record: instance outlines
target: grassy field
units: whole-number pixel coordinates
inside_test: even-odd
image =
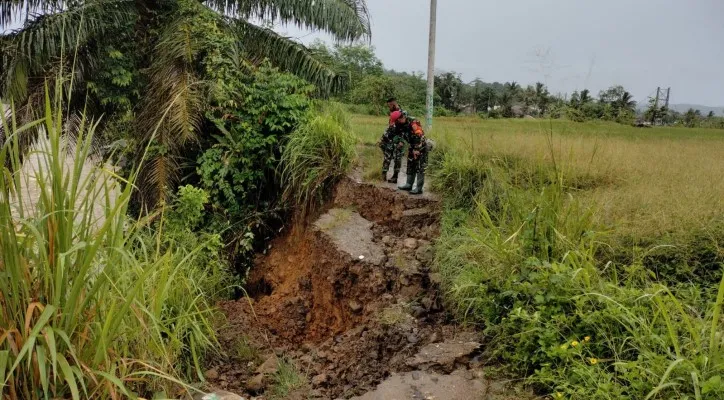
[[[475,118],[439,118],[430,137],[436,142],[430,165],[433,186],[444,200],[442,231],[436,245],[436,267],[442,275],[448,308],[463,322],[478,326],[488,339],[486,354],[491,362],[517,377],[523,377],[539,393],[555,399],[724,399],[724,340],[722,333],[724,234],[724,131],[677,128],[635,128],[616,124],[534,120],[483,120]],[[377,178],[382,156],[374,145],[385,126],[385,118],[354,116],[353,125],[363,144],[360,156],[367,178]]]
[[[707,226],[724,215],[724,130],[677,128],[657,128],[645,129],[604,122],[578,123],[565,121],[531,120],[484,120],[477,118],[439,118],[430,137],[438,144],[452,149],[463,158],[472,153],[492,157],[516,158],[528,162],[532,166],[555,163],[560,170],[572,179],[581,182],[581,190],[577,193],[583,200],[598,205],[597,218],[619,236],[646,238],[673,233],[680,233]],[[364,142],[370,144],[378,139],[385,125],[385,118],[354,116],[353,125]],[[381,157],[377,149],[369,149],[363,152],[367,167],[376,173],[376,159]]]

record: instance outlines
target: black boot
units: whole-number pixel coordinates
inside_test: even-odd
[[[425,174],[423,173],[418,173],[417,176],[417,182],[416,186],[414,190],[410,191],[410,194],[416,195],[420,195],[423,193],[423,189],[425,180]]]
[[[395,171],[393,175],[387,182],[391,183],[395,183],[396,184],[398,180],[399,171]]]
[[[383,171],[381,176],[382,182],[385,182],[387,179],[387,171]]]
[[[398,186],[398,190],[408,191],[412,190],[415,177],[414,174],[408,174],[406,184],[402,186]]]

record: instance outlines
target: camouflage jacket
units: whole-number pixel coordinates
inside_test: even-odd
[[[403,137],[409,144],[411,150],[415,150],[422,151],[427,150],[427,142],[420,122],[412,117],[407,117],[407,122],[403,124],[396,123],[393,129],[397,135]]]

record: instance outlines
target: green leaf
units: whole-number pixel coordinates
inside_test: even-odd
[[[73,400],[80,400],[80,396],[78,387],[77,383],[73,369],[69,364],[65,357],[61,353],[58,359],[61,371],[63,375],[64,379],[70,388]]]
[[[721,393],[724,388],[722,384],[722,378],[719,374],[708,379],[703,385],[702,394],[717,393]]]

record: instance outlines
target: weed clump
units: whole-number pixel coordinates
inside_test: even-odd
[[[282,154],[280,165],[280,173],[283,190],[283,200],[303,216],[322,203],[325,197],[331,190],[336,182],[344,176],[350,169],[355,159],[356,138],[348,127],[344,126],[344,117],[337,112],[331,115],[325,115],[315,116],[290,135]]]

